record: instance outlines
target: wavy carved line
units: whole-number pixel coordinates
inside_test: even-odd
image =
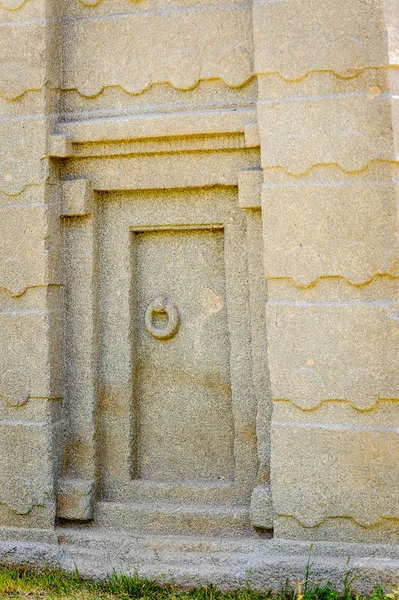
[[[0,295],[6,296],[8,299],[16,300],[20,299],[30,291],[33,290],[42,289],[46,290],[50,288],[62,288],[64,284],[43,284],[26,286],[22,291],[14,292],[0,283]]]
[[[331,398],[320,400],[319,403],[308,408],[305,408],[298,403],[291,399],[283,398],[274,398],[272,402],[278,402],[290,404],[303,412],[308,413],[316,412],[325,404],[336,402],[348,405],[357,412],[362,413],[372,412],[378,408],[381,403],[386,402],[399,402],[399,398],[393,398],[383,397],[376,400],[374,404],[370,405],[366,408],[360,408],[353,403],[349,400],[344,398]]]
[[[334,70],[333,68],[329,69],[309,69],[304,75],[297,77],[292,77],[292,78],[285,76],[278,71],[259,72],[258,75],[267,76],[277,76],[285,82],[290,83],[297,83],[305,81],[310,76],[313,74],[329,74],[334,76],[341,80],[347,81],[356,79],[362,76],[365,72],[378,70],[382,71],[386,71],[387,68],[395,68],[395,65],[389,64],[385,66],[376,66],[368,65],[357,70],[352,74],[344,75]]]
[[[5,506],[10,511],[15,514],[20,515],[26,515],[30,513],[35,507],[40,507],[40,505],[38,504],[34,504],[30,502],[27,502],[25,506],[17,507],[11,501],[5,502],[7,501],[0,501],[0,506]]]
[[[258,75],[267,76],[277,76],[286,83],[299,83],[304,81],[313,74],[328,74],[332,75],[338,79],[345,81],[348,81],[357,79],[364,75],[368,71],[377,71],[386,72],[387,69],[396,69],[398,65],[393,63],[388,63],[384,66],[378,65],[379,66],[372,65],[368,65],[358,69],[353,73],[345,75],[336,71],[332,68],[328,69],[310,69],[302,76],[294,78],[287,77],[278,71],[259,72]]]
[[[96,7],[102,4],[103,0],[94,0],[94,2],[85,2],[85,0],[79,0],[80,3],[90,8]]]
[[[0,400],[10,408],[21,408],[21,406],[24,406],[30,402],[40,401],[51,402],[63,402],[63,397],[59,397],[53,396],[55,397],[43,396],[29,396],[25,399],[24,399],[23,403],[16,404],[8,402],[4,395],[0,393]]]
[[[27,88],[17,95],[13,96],[10,96],[8,92],[5,90],[1,90],[0,88],[0,98],[5,101],[9,103],[11,103],[22,99],[26,94],[31,93],[35,93],[42,92],[43,88],[41,87],[37,87],[39,88]],[[53,92],[58,90],[56,88],[52,88]]]
[[[319,408],[322,402],[346,402],[356,410],[360,412],[365,412],[375,409],[376,403],[381,400],[389,400],[394,401],[398,399],[396,388],[397,380],[393,379],[388,382],[389,388],[380,387],[384,384],[381,377],[368,368],[360,367],[346,370],[343,385],[339,392],[334,392],[334,396],[328,393],[328,388],[324,379],[317,370],[309,367],[302,367],[290,373],[285,380],[284,388],[278,394],[278,400],[290,402],[294,406],[305,412]]]
[[[361,283],[355,283],[343,275],[322,275],[317,277],[308,284],[300,284],[292,277],[287,276],[275,277],[267,277],[268,281],[288,281],[295,287],[301,289],[311,289],[316,287],[322,280],[337,280],[346,282],[349,285],[360,289],[368,286],[378,279],[389,279],[393,281],[399,279],[399,274],[391,273],[399,268],[399,260],[395,260],[390,270],[385,273],[376,273],[369,279]]]
[[[106,89],[120,89],[131,96],[135,96],[140,95],[151,89],[154,85],[167,85],[179,91],[184,91],[179,88],[174,86],[168,81],[161,81],[157,82],[152,82],[149,86],[138,92],[131,92],[127,90],[120,84],[102,86],[101,90],[94,95],[87,95],[80,91],[77,87],[69,88],[64,88],[52,87],[52,91],[76,91],[81,97],[94,99],[100,96]],[[346,80],[356,79],[369,70],[386,70],[387,67],[366,67],[355,75],[345,77],[329,69],[323,70],[310,70],[305,76],[298,78],[290,79],[277,72],[260,73],[260,75],[273,76],[277,76],[287,83],[295,83],[303,81],[313,74],[328,73],[332,74],[339,79]],[[0,90],[0,97],[9,102],[21,99],[26,94],[32,92],[38,92],[42,91],[42,87],[36,88],[27,88],[18,95],[8,98],[6,90]],[[202,79],[189,90],[195,89],[203,81],[210,81],[214,79]],[[245,85],[258,76],[254,74],[244,85]],[[94,6],[101,4],[103,0],[100,0],[100,2]],[[351,174],[357,171],[350,171]],[[322,164],[320,166],[327,166]]]
[[[305,171],[298,173],[289,171],[284,165],[273,165],[261,166],[264,171],[271,169],[278,169],[282,171],[291,178],[302,179],[308,175],[317,168],[331,167],[336,168],[349,175],[363,174],[373,165],[383,164],[395,166],[399,164],[399,161],[379,159],[377,157],[369,160],[365,166],[357,170],[348,170],[337,162],[325,163],[315,163]]]
[[[138,96],[145,93],[157,85],[168,85],[178,91],[183,91],[175,87],[169,82],[156,82],[137,93],[130,92],[121,85],[108,85],[102,86],[101,90],[94,95],[88,95],[83,93],[76,87],[67,88],[51,87],[51,91],[66,92],[76,92],[81,98],[88,99],[95,99],[101,96],[107,89],[119,89],[130,96]],[[27,88],[17,96],[7,97],[7,90],[0,90],[0,97],[1,99],[10,103],[20,100],[28,93],[35,93],[43,91],[43,88]],[[213,80],[201,79],[195,87],[188,90],[191,91],[200,85],[201,82],[210,81]]]
[[[42,186],[44,182],[40,183],[30,183],[24,184],[22,188],[18,192],[14,193],[11,193],[6,191],[0,187],[0,193],[7,197],[18,197],[22,195],[25,191],[31,187],[40,187]]]
[[[18,1],[14,7],[7,6],[5,2],[0,0],[0,7],[5,10],[9,12],[17,12],[17,11],[22,9],[30,0],[23,0],[18,3]]]
[[[122,84],[112,85],[108,85],[102,86],[101,90],[96,95],[88,95],[83,93],[77,87],[71,88],[67,88],[51,87],[52,91],[76,91],[82,98],[97,98],[107,89],[120,89],[130,96],[135,96],[140,95],[151,89],[154,85],[168,85],[174,89],[181,91],[181,89],[166,81],[164,82],[160,81],[158,82],[152,82],[149,86],[138,92],[131,92],[125,89]],[[29,87],[12,97],[7,90],[0,89],[0,97],[7,102],[13,102],[21,99],[27,94],[41,92],[44,87]],[[354,79],[369,69],[365,68],[359,75],[350,77],[342,77],[330,70],[309,71],[308,75],[299,79],[288,79],[283,77],[280,73],[276,72],[267,73],[267,75],[276,75],[288,83],[304,81],[311,73],[330,73],[334,74],[341,79]],[[193,87],[190,90],[194,89],[199,86],[201,82],[210,81],[213,79],[202,79]],[[248,83],[256,77],[254,74],[244,85]],[[375,69],[374,67],[370,69]]]
[[[65,92],[65,91],[69,92],[73,91],[78,93],[80,97],[87,99],[95,99],[99,97],[103,94],[105,90],[112,89],[119,89],[130,96],[138,96],[143,94],[147,92],[157,85],[167,85],[177,91],[182,92],[191,91],[199,87],[200,83],[208,81],[213,81],[217,80],[224,81],[220,78],[213,78],[211,79],[203,79],[199,80],[197,84],[191,87],[184,89],[174,86],[169,82],[164,81],[154,82],[149,85],[149,86],[138,92],[132,92],[125,89],[121,84],[113,85],[108,85],[102,86],[100,91],[95,94],[91,95],[86,94],[81,91],[78,87],[68,88],[63,88],[59,91]],[[253,80],[255,76],[251,76],[241,87],[245,86]],[[227,84],[224,82],[228,87],[232,87]]]
[[[357,518],[350,515],[344,516],[325,516],[319,521],[314,524],[307,524],[303,522],[297,517],[295,515],[281,514],[276,514],[276,518],[281,518],[290,519],[297,522],[300,526],[309,529],[319,527],[328,521],[335,520],[335,521],[342,520],[349,520],[353,522],[358,526],[362,528],[367,529],[373,528],[381,526],[384,521],[399,521],[399,517],[388,517],[383,515],[379,515],[375,521],[368,522],[367,524],[358,520]]]

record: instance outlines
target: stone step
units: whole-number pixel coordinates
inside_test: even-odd
[[[232,482],[193,480],[186,480],[182,481],[176,480],[157,481],[147,480],[132,480],[128,486],[123,486],[123,496],[118,496],[118,487],[108,489],[104,489],[104,497],[108,497],[118,502],[148,503],[157,502],[161,502],[183,504],[204,504],[208,503],[216,505],[223,504],[228,505],[245,503],[245,500],[252,494],[252,489],[246,489]]]
[[[250,535],[242,536],[212,536],[192,535],[178,536],[145,534],[140,535],[139,542],[140,554],[152,555],[156,554],[174,554],[172,555],[210,553],[219,555],[224,554],[251,554],[257,551],[263,553],[265,552],[265,537],[260,537],[255,531],[251,531]],[[67,545],[72,547],[90,551],[94,549],[98,551],[115,551],[123,554],[138,546],[138,539],[134,532],[125,531],[122,537],[120,531],[101,528],[94,526],[81,526],[71,527],[57,527],[56,532],[59,546]]]
[[[251,533],[249,507],[196,504],[154,503],[127,503],[107,502],[103,501],[96,504],[95,517],[95,522],[98,527],[127,531],[144,534],[169,535],[246,535]]]

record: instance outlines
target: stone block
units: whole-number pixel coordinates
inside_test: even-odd
[[[73,151],[71,141],[66,134],[54,134],[50,136],[49,143],[49,156],[61,158],[71,156]]]
[[[244,131],[245,143],[245,147],[250,148],[260,147],[260,139],[258,123],[256,122],[252,122],[245,125]]]
[[[94,481],[90,480],[63,478],[58,481],[57,508],[57,516],[64,519],[82,521],[86,521],[93,518],[94,486]]]
[[[265,235],[265,266],[267,278],[290,278],[296,285],[305,287],[313,284],[321,277],[342,277],[352,284],[361,286],[377,275],[394,275],[398,266],[398,248],[396,234],[396,198],[397,190],[395,185],[385,185],[354,181],[331,184],[296,185],[264,186],[262,194]]]
[[[397,303],[378,304],[373,302],[317,303],[298,302],[294,304],[282,301],[269,303],[267,310],[269,357],[272,390],[274,399],[289,400],[304,410],[312,410],[326,400],[345,400],[358,410],[367,410],[375,406],[380,399],[397,399],[399,392],[399,376],[395,360],[399,344],[398,307]]]
[[[191,504],[187,506],[162,503],[155,505],[151,503],[136,503],[98,502],[96,509],[96,521],[100,527],[125,531],[132,531],[138,534],[149,533],[153,535],[192,535],[194,527],[199,535],[211,537],[221,535],[228,530],[231,536],[237,535],[241,536],[250,531],[249,510],[245,507],[234,507],[218,505],[201,505]]]
[[[18,207],[1,210],[0,229],[0,286],[14,295],[20,295],[29,287],[44,285],[47,281],[47,256],[46,249],[47,227],[47,210],[44,204],[39,206]]]
[[[170,145],[173,138],[185,138],[215,135],[247,133],[247,139],[254,136],[254,129],[258,125],[250,120],[256,118],[256,111],[252,108],[244,108],[240,110],[216,110],[188,111],[165,114],[161,113],[155,114],[123,115],[111,119],[101,118],[59,123],[56,128],[57,134],[69,137],[74,144],[89,144],[99,142],[117,142],[123,140],[150,140],[157,150],[154,140],[160,138],[166,139]]]
[[[0,396],[1,400],[12,406],[18,407],[23,405],[32,397],[42,398],[55,397],[60,397],[61,393],[59,378],[55,377],[55,372],[59,370],[62,355],[59,347],[54,349],[54,354],[49,352],[53,345],[53,340],[49,324],[52,317],[50,313],[44,309],[30,310],[21,310],[0,311],[0,339],[3,346],[7,348],[7,352],[0,354]],[[49,369],[49,365],[54,366],[54,373]],[[54,338],[57,338],[56,334],[56,328],[54,328]]]
[[[399,39],[398,35],[399,27],[399,12],[397,2],[394,0],[385,0],[384,4],[385,14],[384,13],[388,42],[388,56],[390,65],[399,65]]]
[[[303,174],[314,166],[337,164],[347,171],[353,172],[363,170],[372,160],[395,161],[395,152],[391,127],[392,99],[384,95],[350,95],[344,94],[331,97],[295,98],[288,101],[260,101],[258,105],[259,125],[262,142],[261,160],[263,168],[280,167],[293,174]]]
[[[198,81],[219,78],[229,87],[241,87],[253,77],[252,54],[252,12],[246,7],[227,9],[181,11],[177,20],[175,13],[158,13],[116,15],[111,19],[74,20],[66,23],[64,27],[65,61],[65,89],[77,89],[83,96],[95,97],[106,87],[119,86],[131,94],[138,94],[146,90],[155,83],[167,83],[181,91],[196,88]]]
[[[146,190],[150,189],[195,188],[214,186],[237,186],[239,171],[245,169],[259,168],[259,154],[256,148],[223,153],[215,152],[202,152],[195,155],[195,160],[192,154],[183,152],[171,154],[161,153],[154,155],[145,154],[137,157],[133,163],[128,156],[107,157],[102,160],[100,170],[97,161],[90,159],[67,159],[64,169],[64,178],[85,178],[91,180],[96,191],[128,190],[137,189]]]
[[[315,527],[329,517],[353,519],[359,526],[368,527],[376,525],[382,518],[397,519],[399,515],[398,492],[398,469],[395,458],[399,445],[399,437],[396,428],[375,429],[358,427],[317,425],[310,422],[301,424],[274,422],[272,433],[273,452],[272,457],[272,479],[274,508],[277,516],[293,516],[302,526]]]
[[[63,203],[62,212],[63,216],[83,216],[92,214],[95,206],[95,200],[91,182],[84,179],[77,179],[62,182],[62,189]]]
[[[8,100],[14,100],[22,96],[25,92],[42,88],[44,83],[44,66],[42,55],[44,51],[45,39],[44,28],[39,24],[30,22],[22,22],[17,25],[10,23],[4,25],[0,42],[0,96]],[[17,4],[19,0],[4,0],[3,4]]]
[[[248,208],[256,209],[261,207],[261,188],[263,181],[263,170],[245,170],[238,172],[238,201],[241,208]]]
[[[273,507],[272,490],[270,485],[257,485],[252,492],[250,512],[251,523],[254,527],[262,529],[273,529],[274,515]]]
[[[256,73],[276,73],[288,80],[296,80],[305,77],[309,72],[330,70],[340,77],[350,77],[369,67],[380,67],[388,65],[388,55],[382,5],[369,0],[360,3],[355,0],[339,0],[332,6],[330,0],[284,0],[276,3],[265,0],[254,4],[254,39],[256,51]]]
[[[48,507],[54,503],[52,466],[48,451],[51,444],[51,430],[42,423],[30,422],[18,424],[11,421],[3,421],[0,425],[0,456],[1,460],[0,483],[0,503],[5,505],[17,515],[26,515],[35,507]]]
[[[46,161],[42,161],[46,154],[46,120],[40,117],[27,119],[15,119],[0,122],[0,136],[2,140],[2,145],[0,151],[0,191],[8,195],[16,195],[22,192],[27,184],[41,184],[47,177],[48,167]]]

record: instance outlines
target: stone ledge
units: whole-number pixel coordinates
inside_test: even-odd
[[[137,571],[140,577],[150,577],[162,582],[168,581],[187,586],[213,584],[223,589],[233,589],[250,585],[256,589],[272,589],[278,592],[287,580],[293,585],[304,579],[309,556],[309,543],[245,537],[239,539],[184,536],[125,536],[122,541],[119,534],[96,529],[86,530],[59,529],[55,530],[58,535],[58,544],[45,544],[9,541],[0,542],[0,563],[11,566],[26,564],[31,567],[58,566],[71,572],[77,568],[83,577],[98,578],[111,574],[113,570],[133,573]],[[398,548],[381,545],[363,545],[315,542],[310,555],[312,564],[311,579],[318,582],[331,581],[334,586],[342,588],[345,575],[350,571],[352,576],[356,576],[355,587],[361,593],[371,592],[376,584],[391,590],[397,583],[397,575],[399,568],[399,553]],[[351,560],[348,567],[348,556]]]
[[[54,134],[64,134],[68,135],[72,143],[107,142],[126,140],[132,140],[162,138],[185,136],[236,133],[243,133],[247,124],[256,121],[256,110],[250,109],[200,111],[166,114],[158,114],[126,116],[59,123]]]

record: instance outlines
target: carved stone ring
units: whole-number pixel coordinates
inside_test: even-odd
[[[161,340],[171,339],[177,333],[180,322],[180,317],[179,312],[175,304],[168,298],[164,296],[158,296],[148,307],[145,314],[145,324],[147,332],[155,338]],[[166,313],[168,320],[164,327],[157,327],[153,325],[153,316],[159,313]]]

